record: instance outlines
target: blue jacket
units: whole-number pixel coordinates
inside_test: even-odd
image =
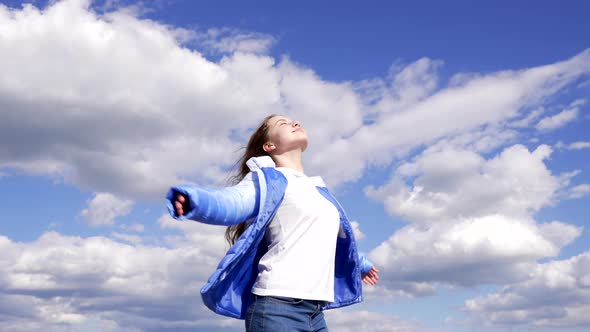
[[[209,224],[231,226],[247,221],[248,225],[245,231],[229,250],[207,282],[200,290],[204,304],[213,311],[219,314],[240,319],[244,319],[252,286],[257,277],[259,260],[268,250],[266,241],[262,241],[266,227],[272,219],[282,201],[288,181],[282,173],[275,169],[275,164],[269,156],[250,158],[247,164],[251,171],[240,183],[234,186],[216,190],[187,185],[172,187],[167,194],[167,207],[172,216],[177,219],[190,219]],[[328,304],[325,309],[341,307],[360,302],[362,298],[362,289],[361,276],[369,272],[373,265],[368,259],[358,254],[352,228],[341,206],[328,190],[319,176],[311,179],[315,181],[319,192],[336,206],[340,214],[341,230],[337,240],[335,262],[334,301]],[[190,210],[184,215],[179,217],[175,215],[172,202],[176,193],[182,193],[189,198]],[[313,273],[313,271],[304,271],[301,273]]]

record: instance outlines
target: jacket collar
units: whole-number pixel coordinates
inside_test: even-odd
[[[256,171],[264,167],[272,167],[272,168],[276,167],[275,163],[274,162],[270,156],[261,156],[259,157],[253,157],[248,160],[246,164],[248,164],[247,165],[251,171]]]
[[[262,168],[266,167],[277,168],[275,163],[270,156],[261,156],[259,157],[253,157],[248,160],[247,165],[252,172],[256,171]],[[315,186],[320,187],[326,187],[326,184],[320,176],[313,176],[309,178]]]

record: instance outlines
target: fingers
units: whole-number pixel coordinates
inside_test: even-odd
[[[174,203],[175,209],[177,211],[175,211],[178,216],[182,216],[184,214],[184,210],[182,205],[179,201],[175,201]]]
[[[377,279],[372,276],[371,276],[367,274],[362,280],[365,283],[370,285],[374,285],[377,284]]]
[[[372,275],[368,274],[362,278],[362,280],[363,282],[370,285],[374,285],[376,284],[376,280]]]
[[[184,215],[184,207],[187,200],[185,196],[181,194],[177,194],[174,203],[175,211],[178,216],[180,216]]]
[[[378,274],[379,270],[377,268],[373,267],[371,269],[362,279],[363,282],[370,285],[376,285],[379,279],[379,275]]]
[[[377,284],[378,280],[379,280],[378,276],[372,276],[373,285]]]
[[[372,274],[374,275],[371,275],[371,280],[374,281],[375,284],[378,282],[379,278],[376,274]]]
[[[176,199],[178,201],[182,204],[183,204],[187,201],[186,200],[185,196],[181,194],[177,194]]]
[[[378,279],[379,279],[378,270],[376,269],[371,271],[371,275]]]

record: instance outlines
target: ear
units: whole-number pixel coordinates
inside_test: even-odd
[[[263,145],[263,147],[264,151],[268,153],[275,149],[276,147],[272,142],[268,142]]]

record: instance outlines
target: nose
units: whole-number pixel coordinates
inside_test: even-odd
[[[292,124],[293,127],[300,127],[300,123],[297,121],[293,121]]]

